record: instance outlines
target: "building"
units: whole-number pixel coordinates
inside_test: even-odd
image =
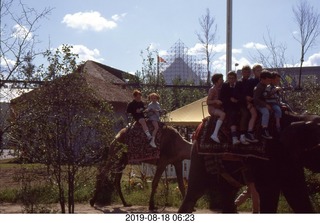
[[[282,81],[284,85],[289,85],[293,87],[297,87],[299,80],[300,67],[286,67],[284,68],[266,68],[267,70],[272,71],[276,71],[281,75]],[[311,66],[309,67],[302,67],[301,82],[302,86],[305,81],[309,80],[313,82],[320,83],[320,66]],[[241,68],[237,70],[237,73],[238,79],[241,78]]]
[[[48,88],[57,82],[66,81],[66,79],[70,79],[71,85],[75,75],[81,75],[85,82],[88,87],[93,90],[100,100],[107,102],[112,105],[115,120],[119,120],[115,127],[115,131],[117,131],[124,127],[127,122],[127,118],[126,109],[127,105],[132,99],[132,91],[125,86],[127,75],[131,75],[126,72],[89,60],[79,67],[78,74],[70,74],[57,78],[49,83],[31,91],[23,94],[15,99],[11,100],[11,105],[13,108],[15,104],[25,101],[31,100],[36,90],[42,92],[45,88]],[[56,89],[54,87],[50,90],[54,91]]]

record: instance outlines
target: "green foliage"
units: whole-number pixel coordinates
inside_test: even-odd
[[[307,185],[310,196],[310,198],[313,204],[314,208],[316,212],[320,212],[320,192],[319,194],[320,188],[320,174],[318,173],[314,173],[311,171],[307,169],[305,169],[305,173]]]
[[[57,196],[54,195],[58,192],[49,183],[47,176],[42,173],[46,170],[41,167],[37,167],[36,165],[31,167],[25,167],[23,164],[14,177],[15,181],[17,181],[20,186],[17,192],[16,197],[17,201],[23,205],[24,212],[31,213],[46,213],[50,212],[50,209],[46,207],[46,204],[55,203],[58,201]]]
[[[77,173],[82,166],[94,164],[103,157],[114,135],[113,127],[114,125],[114,120],[111,106],[98,97],[86,82],[85,78],[85,74],[77,72],[82,69],[76,69],[76,56],[71,53],[71,47],[63,46],[61,53],[59,49],[53,55],[49,50],[46,55],[50,64],[47,71],[42,76],[47,80],[52,80],[43,86],[13,101],[14,115],[11,120],[12,126],[10,130],[10,136],[11,148],[18,151],[25,160],[33,162],[42,163],[46,165],[49,173],[53,175],[51,182],[58,185],[59,195],[61,206],[63,207],[67,197],[69,205],[74,203],[74,193],[77,188]]]
[[[113,124],[111,117],[112,113],[110,107],[106,103],[98,101],[92,94],[91,89],[86,88],[83,78],[79,75],[70,75],[59,80],[59,82],[52,83],[39,90],[34,91],[32,95],[24,101],[20,102],[15,106],[18,117],[16,118],[10,135],[13,148],[21,151],[24,157],[30,161],[44,163],[51,165],[60,163],[79,164],[84,164],[98,159],[110,140],[111,132],[105,131],[112,128]]]
[[[4,190],[1,190],[0,193],[0,203],[3,202],[14,203],[18,202],[18,199],[16,195],[18,194],[18,190],[13,188],[8,188]]]
[[[53,80],[58,77],[59,77],[75,72],[78,67],[76,60],[78,57],[78,55],[73,53],[72,54],[72,50],[73,46],[67,45],[64,44],[60,49],[58,47],[53,53],[51,50],[47,50],[44,54],[44,56],[47,60],[49,65],[45,71],[42,71],[42,77],[43,79],[48,81]],[[43,65],[42,68],[44,67]]]
[[[313,114],[320,114],[320,90],[317,78],[313,77],[309,77],[305,80],[304,81],[303,88],[298,90],[293,89],[285,92],[284,95],[285,100],[296,112],[301,113],[305,112]]]
[[[6,187],[0,190],[0,202],[19,203],[23,207],[23,211],[27,213],[48,213],[57,212],[56,207],[56,203],[59,202],[59,186],[53,178],[53,176],[49,173],[44,165],[34,164],[11,164],[9,168],[0,164],[0,168],[6,168],[11,170],[9,171],[14,171],[13,179],[16,184],[11,186],[10,188]],[[86,166],[79,169],[75,177],[74,200],[77,203],[88,202],[92,195],[95,186],[96,166]],[[69,185],[64,184],[65,190],[66,192]]]

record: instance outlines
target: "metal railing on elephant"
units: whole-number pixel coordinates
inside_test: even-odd
[[[205,119],[205,113],[204,110],[205,112],[204,108],[205,106],[206,108],[205,109],[207,109],[208,105],[207,106],[207,101],[203,101],[201,102],[202,108],[203,119],[204,117]]]

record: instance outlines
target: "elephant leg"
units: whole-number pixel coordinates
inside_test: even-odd
[[[174,164],[175,169],[176,173],[178,186],[182,196],[183,198],[185,195],[185,187],[183,179],[183,169],[182,162],[178,162]]]
[[[283,194],[287,201],[290,206],[295,213],[314,213],[314,209],[313,208],[307,192],[304,188],[300,190],[296,188],[294,188],[288,189],[290,188],[283,190]]]
[[[121,184],[122,172],[118,172],[120,173],[115,173],[115,187],[120,198],[125,208],[126,207],[130,207],[131,205],[126,202],[123,195],[121,188]]]
[[[280,188],[277,186],[270,184],[267,185],[259,186],[256,185],[257,190],[259,194],[260,202],[260,213],[276,213],[277,211],[280,193]]]
[[[216,175],[211,175],[211,179],[215,179],[210,184],[210,201],[209,206],[211,210],[221,209],[222,214],[223,213],[237,213],[237,208],[234,202],[238,191],[238,188],[236,188],[229,183],[222,179]]]
[[[166,165],[159,162],[159,165],[158,163],[157,167],[152,183],[152,189],[149,202],[149,210],[155,210],[154,198],[158,184],[162,174],[164,171],[166,167]]]
[[[280,184],[281,178],[279,175],[279,167],[276,160],[272,159],[269,161],[251,160],[252,164],[252,168],[251,169],[253,172],[255,187],[259,195],[260,205],[260,213],[276,213],[278,208],[279,198],[281,189],[280,188]]]
[[[186,194],[180,207],[178,211],[180,213],[192,213],[194,210],[195,205],[198,200],[198,199],[202,197],[209,187],[209,180],[211,175],[206,172],[206,169],[204,165],[204,161],[202,157],[197,154],[197,150],[194,146],[197,144],[195,143],[192,150],[190,167],[188,179],[188,185]]]
[[[100,184],[99,186],[97,182],[95,188],[93,195],[93,196],[90,200],[89,202],[91,207],[93,207],[95,204],[97,200],[99,192],[101,191]]]
[[[106,183],[108,182],[107,177],[105,173],[106,172],[105,168],[103,168],[99,170],[99,174],[97,175],[96,180],[95,189],[93,193],[93,197],[91,198],[89,202],[92,207],[97,203],[101,205],[101,204],[105,204],[108,203],[103,196],[106,193],[112,193],[108,190],[111,188],[106,188]]]
[[[287,201],[290,206],[295,213],[314,213],[314,210],[311,203],[308,192],[307,186],[305,180],[304,172],[302,167],[299,167],[295,168],[292,164],[290,170],[287,170],[285,176],[283,176],[284,181],[283,179],[281,186],[283,194]]]

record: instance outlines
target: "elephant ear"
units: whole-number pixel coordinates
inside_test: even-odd
[[[320,126],[316,123],[308,121],[308,122],[301,121],[299,122],[294,122],[283,130],[282,134],[281,132],[280,140],[282,144],[285,148],[287,150],[292,150],[296,152],[300,155],[300,154],[309,150],[318,145],[319,141]]]
[[[294,122],[283,130],[280,136],[280,140],[282,144],[286,147],[291,148],[289,147],[297,146],[302,140],[302,136],[301,132],[304,127],[306,122],[302,121],[298,121],[300,122]]]
[[[310,150],[306,152],[302,158],[302,161],[305,167],[312,171],[316,173],[320,173],[320,145],[319,145],[315,147],[314,147]]]
[[[310,149],[318,144],[318,137],[319,127],[316,123],[307,121],[309,122],[299,121],[301,122],[294,122],[289,126],[285,128],[281,134],[280,139],[282,143],[286,148],[287,149],[294,150],[299,153],[303,152],[309,149]]]
[[[317,173],[320,173],[320,130],[320,124],[318,123],[315,128],[316,128],[311,134],[310,132],[311,137],[318,143],[311,147],[303,154],[302,159],[304,166],[310,170]]]

